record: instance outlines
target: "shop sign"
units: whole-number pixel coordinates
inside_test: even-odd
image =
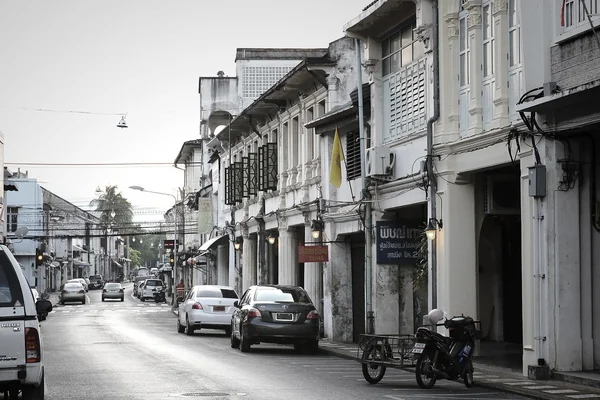
[[[328,253],[328,246],[319,245],[303,246],[301,244],[298,248],[298,255],[299,263],[322,262],[329,262]]]
[[[423,229],[418,227],[418,222],[382,221],[376,221],[377,259],[377,263],[386,265],[414,265],[418,262],[419,254],[418,250],[421,244],[422,236],[424,233]]]

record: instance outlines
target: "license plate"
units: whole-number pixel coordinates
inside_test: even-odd
[[[425,348],[425,343],[416,343],[413,348],[412,351],[412,353],[419,354],[421,354]]]
[[[293,320],[293,315],[290,313],[277,313],[276,315],[276,319],[279,320],[284,320],[289,321]]]
[[[225,306],[213,306],[213,311],[216,312],[224,312],[225,310]]]

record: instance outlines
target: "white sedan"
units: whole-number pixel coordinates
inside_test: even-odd
[[[233,303],[238,300],[238,296],[234,289],[228,286],[210,285],[199,285],[193,287],[187,294],[179,306],[178,312],[177,329],[179,333],[185,333],[188,335],[192,335],[194,331],[202,328],[217,329],[225,330],[227,336],[231,336],[231,319],[234,309]]]

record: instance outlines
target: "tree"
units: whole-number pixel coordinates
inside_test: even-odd
[[[134,267],[138,267],[141,265],[140,262],[140,257],[141,253],[137,250],[130,247],[128,247],[128,251],[129,257],[131,260],[131,265]]]
[[[105,190],[100,192],[99,197],[91,201],[91,205],[95,207],[96,211],[100,213],[99,217],[104,226],[108,227],[112,225],[116,225],[121,229],[128,231],[131,226],[133,216],[132,205],[127,199],[123,197],[117,186],[106,186]]]

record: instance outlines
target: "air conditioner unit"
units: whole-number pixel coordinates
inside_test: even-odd
[[[366,150],[366,177],[386,178],[390,180],[393,175],[393,169],[395,162],[395,153],[391,152],[390,148],[384,147],[371,147]]]
[[[521,181],[519,175],[501,174],[489,175],[485,177],[483,195],[483,206],[485,214],[508,214],[517,215],[521,213],[520,200],[520,185]]]

